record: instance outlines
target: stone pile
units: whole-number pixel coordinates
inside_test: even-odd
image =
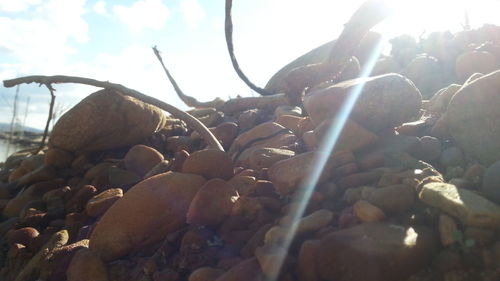
[[[159,109],[111,90],[104,90],[91,94],[62,117],[51,134],[48,148],[36,155],[25,152],[15,153],[7,159],[0,174],[0,279],[20,281],[34,280],[163,281],[247,281],[275,279],[285,281],[355,281],[500,280],[500,27],[487,25],[481,28],[453,34],[435,33],[420,42],[404,36],[394,38],[392,54],[380,58],[371,77],[319,84],[307,90],[300,104],[264,106],[230,113],[215,109],[195,109],[191,112],[213,132],[227,152],[207,148],[202,138],[179,120],[167,116]],[[339,126],[340,110],[361,85],[362,90],[329,156],[321,148],[331,126]],[[317,62],[326,54],[325,45],[291,63],[286,69]],[[362,67],[377,35],[370,32],[358,49],[356,62]],[[304,181],[317,167],[317,158],[326,155],[327,162],[315,186],[305,186]],[[268,83],[268,88],[283,88],[283,69]],[[305,212],[296,220],[293,216],[305,203]],[[291,227],[297,231],[290,237]]]

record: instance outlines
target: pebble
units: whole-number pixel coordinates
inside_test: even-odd
[[[231,159],[228,154],[222,151],[212,149],[203,150],[197,151],[188,156],[184,162],[182,166],[182,173],[190,173],[200,175],[208,179],[218,178],[228,180],[233,176],[233,165]]]
[[[88,216],[93,217],[98,217],[103,214],[119,199],[123,197],[123,190],[120,188],[111,188],[113,189],[108,189],[92,197],[86,204],[85,211]]]
[[[464,166],[465,162],[464,157],[462,152],[459,147],[452,146],[454,147],[450,147],[443,150],[441,155],[440,158],[440,162],[443,166],[448,167]]]
[[[353,210],[354,214],[358,217],[360,221],[365,223],[368,222],[375,222],[384,220],[386,216],[383,211],[379,208],[368,202],[364,200],[358,200],[353,206]]]
[[[124,158],[125,168],[130,171],[134,172],[142,178],[147,173],[154,167],[159,163],[163,161],[164,159],[163,155],[160,152],[153,148],[145,145],[135,145],[128,151]]]
[[[194,225],[215,225],[223,222],[230,213],[238,197],[238,194],[233,186],[224,180],[218,179],[213,179],[208,181],[198,190],[191,203],[187,212],[186,223]]]
[[[459,231],[456,223],[453,218],[447,215],[443,214],[442,213],[439,217],[438,229],[440,234],[441,244],[446,247],[458,242],[460,241],[456,241],[456,233]]]
[[[487,198],[496,203],[500,205],[500,159],[485,170],[483,177],[481,188],[480,188]]]

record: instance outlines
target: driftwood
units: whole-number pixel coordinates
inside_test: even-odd
[[[45,84],[50,93],[51,97],[49,112],[46,124],[41,142],[37,150],[34,150],[33,154],[38,154],[44,148],[46,139],[47,139],[50,122],[52,118],[53,114],[54,106],[56,97],[54,93],[55,89],[53,88],[51,84]]]
[[[102,88],[112,89],[120,92],[128,96],[135,98],[144,102],[158,107],[170,113],[175,117],[180,119],[186,123],[190,127],[197,131],[200,135],[207,143],[211,147],[219,150],[224,151],[223,147],[215,137],[208,129],[208,128],[197,119],[185,112],[169,104],[135,90],[126,87],[122,85],[104,81],[100,81],[88,78],[69,76],[58,75],[56,76],[27,76],[3,81],[5,87],[9,88],[21,84],[25,84],[36,83],[46,85],[61,83],[75,83],[89,85]]]

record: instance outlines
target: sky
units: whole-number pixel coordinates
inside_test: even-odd
[[[129,0],[113,1],[91,0],[0,0],[0,80],[29,75],[63,75],[80,76],[122,84],[182,108],[187,108],[174,93],[150,47],[157,45],[168,68],[186,94],[194,96],[202,102],[218,97],[228,99],[232,97],[255,95],[238,77],[231,66],[224,37],[224,0]],[[337,37],[350,16],[362,1],[306,0],[235,0],[233,4],[233,35],[235,52],[242,69],[252,82],[263,87],[273,74],[292,60],[314,48]],[[466,7],[474,28],[486,22],[500,24],[500,20],[494,11],[500,11],[500,0],[387,0],[395,9],[395,15],[374,29],[388,38],[404,33],[417,36],[425,32],[460,29]],[[21,123],[26,110],[28,112],[25,125],[42,129],[46,121],[50,96],[46,88],[35,85],[22,85],[19,90],[19,110]],[[58,108],[68,109],[97,89],[92,87],[77,85],[55,85]],[[10,122],[15,89],[0,87],[0,122]]]

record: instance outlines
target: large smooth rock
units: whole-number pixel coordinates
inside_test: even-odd
[[[404,280],[424,267],[431,259],[437,251],[438,243],[437,235],[430,229],[426,227],[413,228],[385,223],[368,223],[329,234],[321,239],[316,260],[318,272],[322,280],[349,281],[397,281]]]
[[[361,91],[360,95],[355,104],[350,115],[351,119],[366,128],[368,128],[372,131],[377,132],[383,129],[392,128],[410,120],[419,113],[421,105],[421,96],[418,90],[412,82],[406,78],[398,74],[388,74],[372,77],[354,79],[331,85],[326,84],[310,90],[304,98],[304,106],[312,121],[318,126],[323,120],[333,118],[338,114],[345,103],[351,95],[356,94],[356,89],[364,84]]]
[[[204,178],[198,175],[168,172],[147,179],[134,186],[109,208],[97,224],[90,238],[90,243],[89,247],[106,261],[110,261],[135,251],[139,250],[143,247],[159,241],[169,234],[180,229],[184,224],[189,205],[197,192],[205,182]]]
[[[500,205],[500,159],[485,170],[483,177],[483,181],[481,189],[483,193],[487,195],[489,199]]]
[[[471,226],[497,228],[500,224],[500,206],[484,198],[469,190],[458,188],[454,185],[445,183],[434,182],[425,184],[419,194],[420,199],[427,204],[440,209],[448,214],[461,220],[466,225]]]
[[[88,96],[61,117],[54,127],[50,136],[49,145],[69,151],[91,151],[102,150],[135,144],[149,136],[154,132],[165,125],[167,119],[165,114],[158,108],[112,90],[101,90]]]
[[[500,109],[500,71],[496,71],[487,75],[481,77],[464,86],[454,95],[449,104],[445,116],[449,132],[458,145],[470,156],[478,160],[485,165],[489,165],[500,159],[500,121]]]

